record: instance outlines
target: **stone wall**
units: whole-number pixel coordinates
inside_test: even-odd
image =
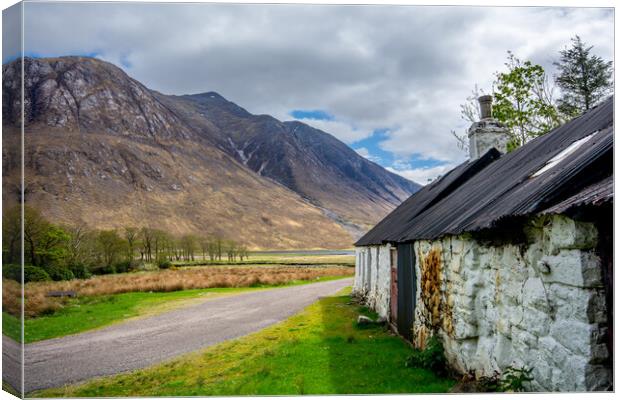
[[[390,291],[390,250],[391,245],[356,247],[356,267],[353,293],[364,298],[367,305],[376,311],[380,317],[388,318],[389,313]]]
[[[605,341],[607,329],[604,294],[599,257],[594,253],[598,234],[593,224],[574,221],[563,216],[538,217],[524,227],[528,243],[521,245],[483,245],[467,235],[413,243],[416,259],[417,293],[414,324],[414,346],[423,347],[428,337],[437,332],[443,340],[448,361],[458,372],[489,376],[510,366],[534,368],[532,389],[542,391],[606,390],[611,384],[611,371],[604,365],[609,356]]]

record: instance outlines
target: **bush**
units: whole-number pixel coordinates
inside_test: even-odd
[[[160,260],[158,263],[158,267],[161,269],[169,269],[172,265],[172,263],[168,260]]]
[[[512,366],[505,369],[501,374],[496,371],[494,375],[479,378],[476,382],[477,386],[477,391],[483,392],[524,392],[528,390],[529,382],[533,381],[533,377],[532,374],[533,368],[524,367],[520,368],[512,367]],[[472,381],[476,379],[470,375]]]
[[[114,269],[116,273],[125,273],[130,271],[132,266],[130,261],[123,261],[116,264],[115,265]]]
[[[28,265],[24,267],[24,280],[27,284],[27,282],[31,282],[50,281],[51,279],[47,272],[43,269],[35,266]]]
[[[423,368],[431,370],[437,375],[442,376],[447,373],[446,360],[445,358],[443,345],[436,335],[430,338],[424,350],[416,350],[407,358],[406,367]]]
[[[504,392],[523,392],[527,390],[526,385],[533,380],[532,372],[534,368],[528,368],[524,367],[520,368],[512,367],[508,367],[503,373],[501,378],[499,381],[498,390]]]
[[[3,278],[8,279],[14,280],[18,282],[22,282],[21,281],[22,270],[21,265],[13,264],[4,264],[2,267],[2,272]]]
[[[111,274],[115,273],[115,269],[113,265],[109,265],[111,266],[93,266],[91,269],[92,274],[96,275],[100,275]]]
[[[109,266],[104,266],[96,269],[95,272],[95,273],[100,274],[112,274],[116,273],[116,270],[114,265],[107,265]]]
[[[58,266],[48,266],[45,270],[51,279],[55,281],[62,281],[71,280],[75,278],[73,272],[67,268]]]
[[[92,275],[90,271],[84,264],[79,263],[68,266],[68,268],[73,274],[75,278],[80,279],[87,279],[91,277]]]

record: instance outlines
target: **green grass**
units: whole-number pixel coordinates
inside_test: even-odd
[[[68,300],[67,304],[61,309],[50,315],[33,318],[26,318],[24,322],[24,338],[26,343],[78,333],[105,326],[134,317],[152,315],[190,304],[204,299],[273,287],[264,285],[247,288],[218,288],[187,290],[171,292],[133,292],[113,295],[86,297]],[[3,333],[17,341],[20,341],[20,319],[3,311]],[[325,276],[311,281],[292,281],[284,286],[299,285],[342,278],[342,277]]]
[[[337,394],[426,393],[446,392],[453,386],[454,380],[436,377],[431,371],[405,367],[405,360],[412,350],[406,343],[379,327],[358,329],[354,322],[358,314],[364,310],[352,304],[348,295],[325,298],[285,321],[256,333],[211,347],[144,370],[93,380],[81,385],[46,390],[32,394],[43,397],[182,396]]]
[[[6,312],[2,312],[2,330],[3,334],[14,339],[19,342],[21,342],[21,322],[19,318],[12,315]]]

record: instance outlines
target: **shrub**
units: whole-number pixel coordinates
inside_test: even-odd
[[[447,371],[446,362],[443,345],[436,335],[430,338],[424,350],[420,350],[416,349],[406,360],[406,366],[409,367],[430,369],[436,374],[440,376],[445,375]]]
[[[508,367],[503,373],[498,385],[498,390],[504,392],[522,392],[527,390],[525,386],[530,382],[534,380],[532,374],[533,368],[528,368],[524,367],[520,368],[512,367]]]
[[[465,383],[470,385],[473,389],[468,391],[483,392],[523,392],[529,390],[525,385],[533,380],[531,373],[534,369],[524,367],[520,368],[512,367],[508,367],[500,374],[499,370],[490,376],[484,376],[477,379],[472,373],[464,377]]]
[[[116,264],[115,265],[114,269],[116,273],[125,273],[130,271],[132,266],[130,261],[123,261]]]
[[[74,279],[75,277],[72,271],[67,268],[58,266],[49,266],[45,268],[45,270],[51,279],[55,281],[65,281]]]
[[[27,284],[27,282],[31,282],[50,281],[51,279],[47,272],[43,269],[35,266],[28,265],[24,267],[24,280]]]
[[[3,278],[8,279],[15,280],[13,281],[21,282],[21,280],[22,270],[21,265],[15,264],[4,264],[2,267],[2,272]]]
[[[99,275],[112,274],[116,273],[116,270],[114,265],[110,265],[106,266],[103,266],[97,267],[93,269],[93,273]]]
[[[71,265],[67,267],[73,274],[75,278],[80,279],[87,279],[91,277],[92,275],[89,269],[85,265],[81,263]]]
[[[172,263],[168,260],[160,260],[158,263],[158,267],[161,269],[169,269],[172,265]]]

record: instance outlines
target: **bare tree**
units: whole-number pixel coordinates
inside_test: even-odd
[[[195,236],[190,234],[186,234],[181,237],[179,242],[182,252],[182,256],[185,261],[195,261],[194,253],[196,246],[197,241]]]
[[[481,116],[478,101],[479,97],[486,93],[476,84],[464,103],[460,105],[460,111],[461,119],[471,124],[481,120]],[[454,130],[450,131],[457,141],[457,147],[462,150],[467,154],[469,154],[469,140],[467,128],[463,134],[459,134]]]
[[[151,228],[143,227],[140,232],[142,243],[141,258],[143,261],[150,262],[152,261],[152,250],[154,238],[154,233]]]
[[[154,256],[155,261],[159,262],[168,258],[169,258],[168,249],[171,247],[169,242],[173,240],[170,234],[162,230],[158,229],[150,229],[151,233],[151,248],[153,255],[152,260]]]
[[[217,239],[213,237],[211,237],[207,239],[207,250],[209,257],[210,261],[214,261],[217,257]]]
[[[244,245],[239,245],[237,249],[239,257],[240,257],[240,261],[243,261],[244,257],[247,261],[248,257],[248,250],[246,246]]]
[[[223,247],[223,241],[220,237],[216,237],[215,243],[216,249],[216,254],[218,261],[221,261],[222,257]]]
[[[82,223],[75,226],[70,226],[63,228],[69,233],[68,252],[68,264],[75,264],[86,263],[91,255],[90,252],[89,244],[90,233],[85,224]]]
[[[205,237],[201,237],[199,240],[200,248],[202,255],[202,260],[205,261],[207,260],[207,256],[209,244],[209,239]]]
[[[138,228],[132,227],[126,227],[124,230],[124,237],[127,242],[127,251],[128,249],[127,256],[128,260],[130,263],[133,261],[135,250],[139,236],[139,232]]]

